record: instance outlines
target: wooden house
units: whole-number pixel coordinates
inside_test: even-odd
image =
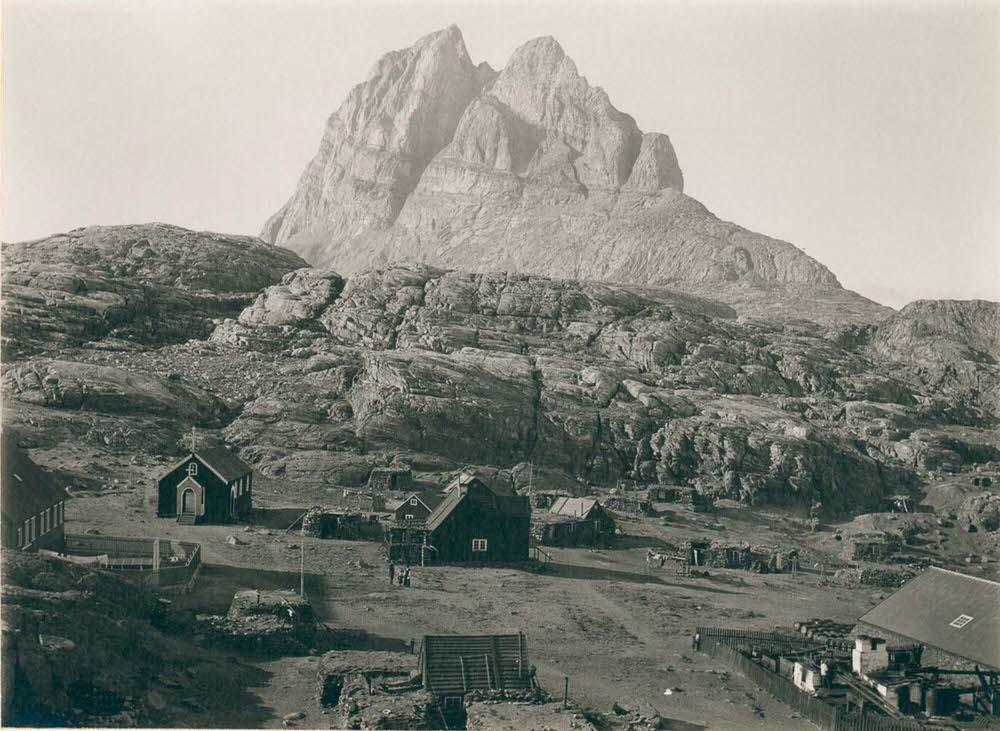
[[[0,486],[0,512],[2,519],[0,528],[3,547],[27,550],[39,548],[61,551],[64,545],[65,504],[68,496],[65,490],[56,486],[49,476],[38,467],[23,450],[18,447],[12,435],[5,431],[0,436],[2,464],[2,474]]]
[[[528,560],[530,531],[531,508],[527,497],[514,495],[497,495],[480,478],[463,475],[450,484],[446,495],[422,523],[413,524],[406,522],[396,525],[390,530],[389,557],[394,560],[412,563],[442,562],[449,563],[474,562],[508,562]]]
[[[176,517],[179,523],[187,524],[206,523],[230,523],[247,518],[252,507],[253,471],[241,459],[224,447],[198,449],[170,467],[157,479],[158,517]]]
[[[411,467],[393,466],[391,467],[381,467],[373,468],[369,475],[367,486],[369,490],[378,491],[399,491],[411,489],[413,481]]]
[[[573,545],[597,545],[607,543],[614,539],[615,531],[615,524],[611,515],[593,498],[560,497],[556,499],[547,513],[543,515],[535,527],[534,532],[539,541],[546,545],[562,546]]]
[[[394,518],[396,522],[417,521],[424,522],[444,499],[444,495],[430,491],[409,494],[394,511]]]

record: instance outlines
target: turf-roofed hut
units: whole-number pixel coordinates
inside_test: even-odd
[[[207,523],[233,523],[248,517],[252,508],[253,470],[237,456],[223,446],[196,450],[171,466],[157,479],[158,517],[176,517],[178,522],[186,524]]]

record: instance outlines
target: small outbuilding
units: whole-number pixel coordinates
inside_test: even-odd
[[[252,508],[253,470],[224,446],[197,450],[171,466],[157,478],[158,506],[158,517],[176,517],[179,523],[188,524],[213,523],[232,523],[247,518]]]
[[[2,446],[2,480],[0,492],[2,523],[0,527],[3,547],[27,550],[41,548],[61,551],[64,544],[65,505],[68,496],[65,490],[56,486],[50,477],[30,459],[26,452],[18,447],[14,437],[4,430],[0,435]]]
[[[498,635],[462,635],[426,636],[422,639],[419,666],[424,689],[443,701],[445,711],[461,710],[466,696],[471,693],[487,694],[493,692],[515,693],[532,691],[537,688],[533,667],[529,664],[526,639],[522,633]]]
[[[547,513],[543,514],[534,532],[539,541],[546,545],[564,546],[569,545],[596,545],[611,542],[615,535],[615,523],[612,517],[594,498],[559,497],[552,505]]]

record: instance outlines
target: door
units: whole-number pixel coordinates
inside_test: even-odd
[[[196,513],[197,503],[197,497],[195,491],[189,488],[182,493],[182,513],[194,515]]]

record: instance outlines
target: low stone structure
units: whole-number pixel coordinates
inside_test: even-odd
[[[199,615],[198,619],[209,640],[238,649],[263,655],[294,654],[305,652],[311,645],[316,633],[317,625],[312,607],[308,600],[295,592],[287,590],[275,590],[269,591],[249,589],[237,591],[228,612],[224,617]]]
[[[902,534],[890,531],[874,531],[865,533],[857,533],[848,537],[846,544],[850,559],[857,561],[886,562],[901,549],[903,544]]]
[[[361,540],[378,541],[383,539],[384,530],[378,516],[369,512],[352,512],[342,509],[314,508],[303,517],[304,532],[308,535],[320,538],[332,538],[350,540]]]
[[[433,696],[421,687],[416,658],[413,654],[379,651],[338,651],[326,653],[322,658],[317,673],[321,704],[332,710],[332,726],[338,728],[393,729],[425,729],[442,727],[441,711]]]
[[[370,473],[367,486],[370,491],[395,491],[410,490],[413,484],[411,467],[395,466],[374,468]]]

